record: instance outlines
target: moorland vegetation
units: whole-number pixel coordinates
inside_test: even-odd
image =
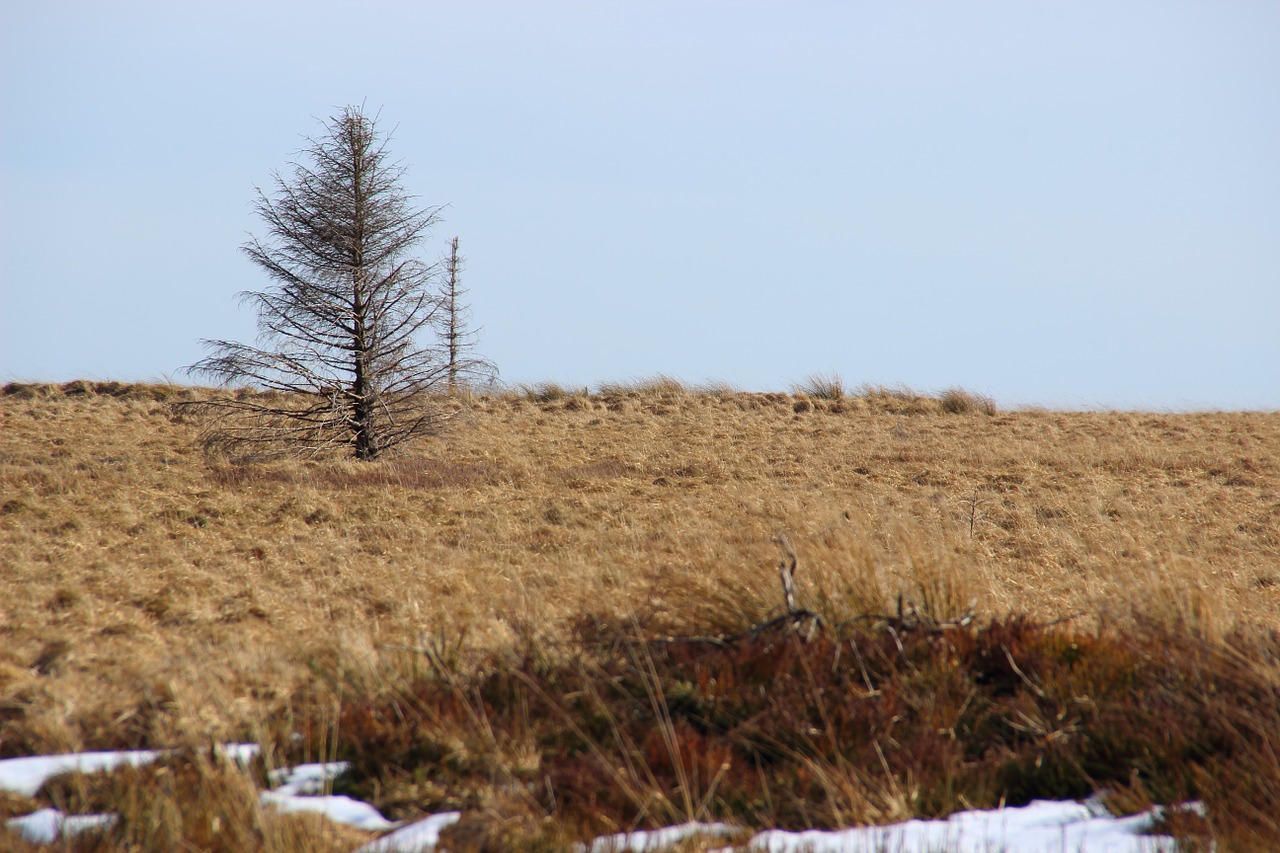
[[[572,390],[551,383],[447,401],[453,427],[370,462],[334,457],[238,463],[206,454],[184,403],[226,391],[103,382],[5,386],[0,407],[0,757],[137,746],[175,750],[156,766],[54,780],[33,799],[0,796],[0,819],[44,805],[121,814],[112,830],[70,849],[350,850],[368,836],[312,816],[277,816],[257,804],[261,773],[290,761],[343,759],[352,765],[335,789],[370,800],[392,819],[457,809],[465,815],[444,836],[449,849],[561,849],[593,834],[700,819],[728,819],[749,827],[840,826],[1099,792],[1116,813],[1198,799],[1206,813],[1172,812],[1166,829],[1195,844],[1245,851],[1280,847],[1280,413],[1001,411],[979,394],[844,387],[837,377],[820,378],[782,394],[688,387],[668,378]],[[250,775],[216,760],[211,743],[260,742],[263,761]],[[783,602],[778,568],[795,554],[795,612]]]

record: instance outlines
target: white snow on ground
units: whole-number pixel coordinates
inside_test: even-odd
[[[717,836],[730,835],[738,832],[740,828],[726,823],[709,823],[692,822],[652,831],[636,831],[600,837],[592,841],[589,847],[583,845],[578,849],[594,853],[616,853],[656,851],[693,836]]]
[[[408,825],[359,848],[355,853],[417,853],[434,850],[438,842],[440,831],[459,820],[461,816],[461,812],[447,812],[434,815]]]
[[[75,772],[87,774],[110,771],[127,764],[137,767],[152,763],[163,753],[151,750],[89,752],[0,760],[0,789],[28,797],[34,796],[48,779],[58,775]],[[229,744],[218,747],[220,753],[243,765],[248,763],[260,750],[257,744]]]
[[[220,745],[215,747],[217,753],[232,760],[242,766],[247,766],[261,751],[259,744],[245,743]]]
[[[925,821],[914,820],[890,826],[857,828],[826,832],[787,832],[776,830],[761,832],[753,838],[746,849],[783,853],[864,853],[943,850],[953,853],[984,853],[1003,849],[1025,853],[1060,853],[1064,851],[1083,851],[1087,853],[1137,853],[1141,851],[1175,850],[1173,838],[1141,835],[1151,829],[1160,814],[1160,808],[1125,818],[1112,818],[1094,800],[1086,803],[1037,801],[1023,807],[955,813],[945,820]]]
[[[949,853],[991,853],[1004,850],[1025,853],[1151,853],[1175,850],[1176,844],[1170,837],[1144,836],[1159,817],[1159,809],[1121,819],[1110,817],[1098,803],[1036,801],[1024,807],[956,813],[946,820],[924,821],[915,820],[893,825],[829,831],[815,830],[796,832],[773,830],[756,833],[743,848],[724,848],[720,853],[738,850],[778,853],[916,853],[920,851],[945,851]],[[690,836],[731,834],[736,828],[722,823],[690,823],[651,832],[640,831],[598,838],[587,848],[592,853],[617,853],[655,851]]]
[[[397,822],[388,821],[370,804],[341,795],[317,796],[301,796],[270,791],[263,791],[260,800],[263,807],[270,807],[284,813],[311,812],[322,814],[332,821],[349,825],[365,831],[382,831],[400,826]]]
[[[125,764],[140,766],[154,761],[158,754],[153,751],[130,751],[126,752],[92,752],[9,759],[0,761],[0,789],[13,792],[25,797],[33,797],[47,780],[58,775],[75,772],[92,773],[112,770]]]
[[[350,765],[346,762],[332,762],[321,764],[306,764],[271,771],[269,778],[275,787],[260,794],[260,802],[263,807],[271,807],[282,812],[312,812],[321,813],[333,821],[353,826],[366,831],[382,831],[399,827],[400,823],[388,821],[370,804],[344,796],[323,795],[328,783],[347,770]]]
[[[116,820],[116,815],[82,815],[68,816],[56,809],[44,808],[30,814],[9,820],[6,826],[28,842],[35,844],[52,844],[61,838],[73,836],[86,831],[104,829],[112,825]]]
[[[292,795],[307,795],[324,793],[326,784],[339,776],[349,768],[349,762],[330,762],[321,764],[304,764],[293,767],[274,770],[267,774],[273,786],[272,790],[278,793]]]
[[[950,853],[988,853],[1003,850],[1031,853],[1146,853],[1175,850],[1172,838],[1141,835],[1151,829],[1162,811],[1158,808],[1126,818],[1112,818],[1095,800],[1084,803],[1037,801],[1024,807],[956,813],[946,820],[907,822],[890,826],[797,832],[770,830],[757,833],[742,850],[776,853],[910,853],[941,850]],[[461,818],[458,812],[441,813],[404,826],[388,821],[369,804],[343,796],[315,796],[348,767],[342,761],[280,769],[269,774],[274,789],[260,793],[262,805],[286,812],[311,811],[367,831],[396,830],[358,849],[357,853],[424,853],[435,849],[441,831]],[[140,767],[164,753],[149,751],[86,753],[0,760],[0,789],[32,798],[49,778],[66,772],[105,772],[128,763]],[[599,838],[579,848],[586,853],[617,853],[658,850],[691,835],[726,835],[736,831],[731,825],[690,823],[653,831],[638,831]],[[48,808],[5,822],[8,829],[35,843],[52,843],[63,837],[108,827],[117,819],[114,815],[67,815]],[[244,764],[257,753],[257,746],[240,744],[223,747],[223,753]]]

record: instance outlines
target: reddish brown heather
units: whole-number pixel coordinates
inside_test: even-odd
[[[653,638],[654,626],[633,620],[622,626],[584,619],[573,656],[549,655],[543,643],[532,642],[522,656],[468,678],[439,663],[380,697],[347,700],[332,727],[338,756],[352,763],[347,789],[401,818],[450,809],[476,811],[501,800],[509,813],[549,814],[586,836],[698,820],[729,820],[742,825],[804,829],[944,816],[963,809],[1025,804],[1035,799],[1082,799],[1104,791],[1111,807],[1128,814],[1161,803],[1203,802],[1210,821],[1185,828],[1251,849],[1280,843],[1274,816],[1280,812],[1280,692],[1253,665],[1275,659],[1280,646],[1222,646],[1159,626],[1138,626],[1122,637],[1041,626],[1015,617],[978,626],[929,627],[885,621],[819,625],[808,637],[783,623],[714,643],[710,638]],[[315,745],[326,734],[323,712],[300,728]]]

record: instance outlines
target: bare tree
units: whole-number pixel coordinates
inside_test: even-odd
[[[459,388],[494,382],[497,377],[497,370],[493,363],[475,354],[477,330],[470,328],[470,307],[463,301],[468,292],[461,284],[461,274],[465,261],[459,253],[459,240],[455,236],[451,242],[450,253],[444,262],[445,269],[440,295],[441,305],[440,336],[447,359],[447,384],[450,392],[457,392]]]
[[[426,394],[447,382],[449,366],[438,340],[424,347],[416,340],[419,332],[435,332],[444,306],[433,287],[437,270],[410,255],[439,217],[439,208],[417,208],[401,184],[406,168],[389,160],[385,137],[377,129],[377,116],[366,116],[360,107],[347,107],[325,122],[325,135],[309,139],[287,178],[274,172],[274,196],[257,189],[256,212],[267,225],[267,239],[252,238],[241,250],[269,276],[271,287],[239,294],[258,311],[258,345],[219,340],[203,341],[212,354],[187,369],[225,384],[244,384],[275,394],[238,393],[203,403],[211,417],[205,441],[244,456],[278,451],[311,455],[332,447],[348,447],[357,459],[370,460],[403,441],[436,430],[445,414]]]

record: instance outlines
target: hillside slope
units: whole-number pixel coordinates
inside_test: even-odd
[[[554,637],[584,613],[742,625],[780,612],[777,535],[785,531],[799,556],[798,591],[804,606],[888,613],[902,596],[944,618],[975,604],[983,615],[1022,613],[1047,621],[1071,617],[1080,625],[1141,619],[1182,622],[1208,638],[1280,627],[1280,413],[947,412],[939,400],[884,390],[832,401],[785,394],[696,393],[663,383],[593,395],[511,394],[470,401],[448,432],[385,462],[293,461],[237,466],[205,458],[195,443],[196,427],[173,414],[172,399],[204,390],[80,383],[67,386],[8,386],[0,404],[0,757],[81,748],[165,744],[186,737],[252,738],[325,660],[375,661],[434,638],[457,638],[466,649],[500,649],[529,624]]]

